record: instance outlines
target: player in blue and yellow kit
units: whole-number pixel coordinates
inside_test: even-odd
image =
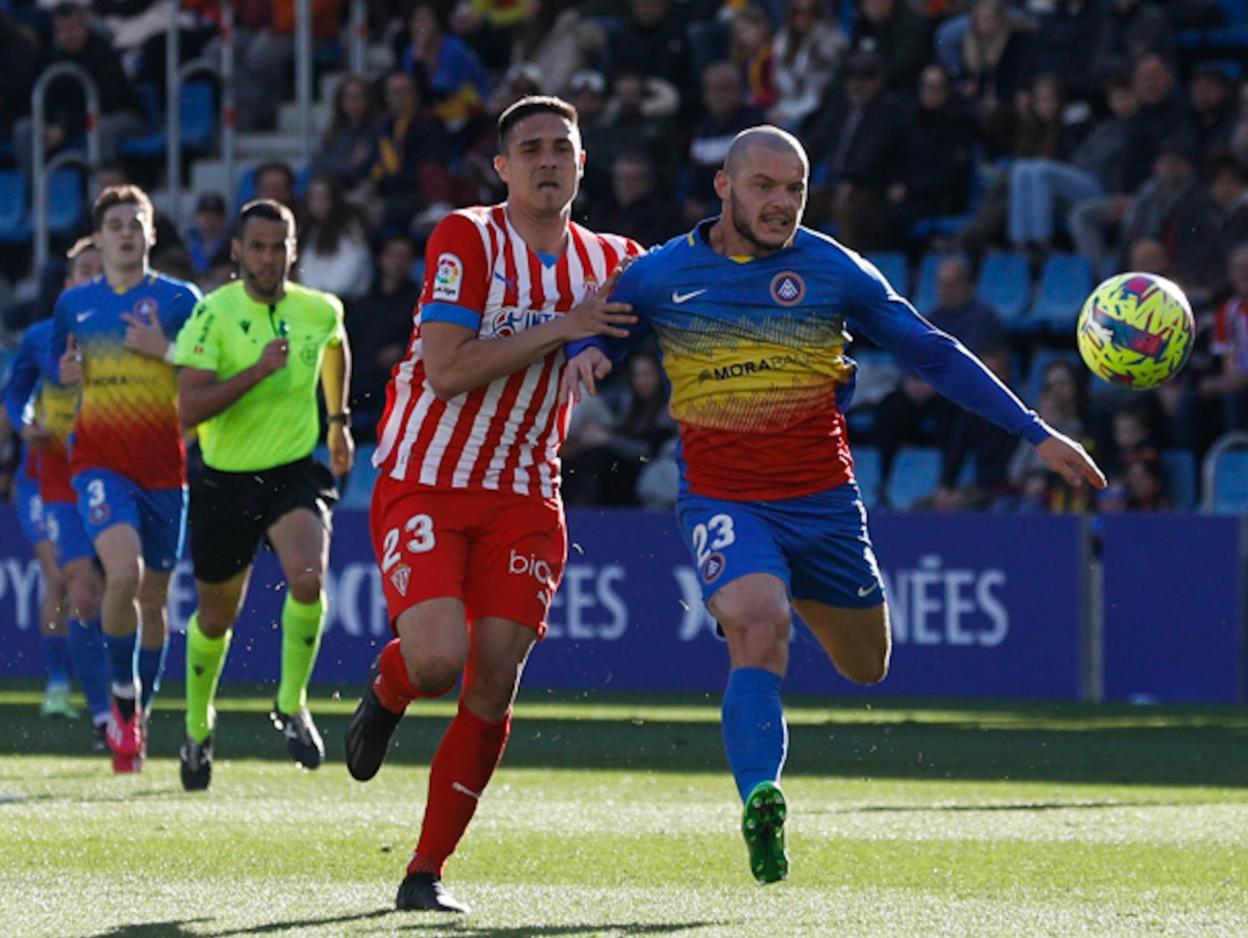
[[[890,652],[888,610],[837,398],[852,384],[854,366],[844,353],[851,331],[861,331],[959,404],[1034,443],[1045,463],[1072,483],[1105,487],[1105,478],[1080,446],[1043,423],[956,340],[925,322],[868,262],[830,238],[800,226],[807,193],[808,161],[799,141],[775,127],[756,127],[738,134],[715,181],[723,213],[634,262],[618,283],[613,299],[631,304],[640,321],[631,341],[652,329],[657,335],[680,432],[681,487],[676,513],[693,556],[706,603],[725,633],[732,667],[721,710],[725,749],[744,807],[743,827],[753,875],[762,884],[785,878],[789,869],[782,831],[787,808],[778,783],[788,741],[779,690],[788,663],[788,640],[793,610],[800,615],[840,673],[855,683],[874,684],[886,675]],[[564,392],[578,396],[582,385],[592,393],[630,341],[594,339],[572,345]]]
[[[186,465],[176,403],[177,379],[172,360],[172,344],[162,339],[155,354],[135,337],[175,336],[201,297],[196,287],[149,270],[148,255],[155,238],[153,205],[141,189],[128,185],[105,188],[92,207],[93,237],[102,254],[104,275],[62,294],[55,311],[50,355],[61,363],[61,377],[69,384],[80,367],[81,398],[71,444],[71,472],[81,518],[105,573],[101,619],[112,675],[112,704],[107,737],[117,772],[138,770],[144,751],[146,716],[163,668],[168,629],[165,609],[170,575],[181,553],[186,511]],[[141,606],[143,629],[135,672],[135,648]]]
[[[77,410],[78,387],[63,386],[50,371],[49,346],[53,324],[45,319],[29,327],[22,338],[5,395],[5,408],[29,449],[37,473],[42,522],[50,549],[52,576],[45,580],[46,597],[57,606],[56,617],[63,625],[68,611],[68,635],[61,634],[89,708],[99,747],[104,745],[104,730],[109,712],[108,677],[98,616],[99,595],[102,588],[93,551],[76,510],[76,495],[71,487],[67,446]],[[101,271],[100,253],[89,238],[82,238],[68,251],[69,269],[65,285],[67,289],[95,278]],[[68,681],[67,670],[61,665],[62,680]],[[45,623],[50,613],[43,611]]]

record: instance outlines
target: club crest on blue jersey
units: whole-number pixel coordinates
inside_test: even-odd
[[[158,305],[153,298],[144,296],[138,299],[133,309],[135,317],[148,324],[153,323],[157,318],[159,311]]]
[[[805,295],[806,287],[804,280],[800,275],[792,271],[783,271],[774,276],[770,285],[770,293],[773,300],[783,306],[793,306],[802,300]]]

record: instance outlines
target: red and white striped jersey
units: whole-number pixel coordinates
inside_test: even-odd
[[[391,375],[374,464],[391,478],[442,489],[507,491],[546,498],[557,495],[560,474],[558,452],[566,434],[570,407],[557,404],[558,390],[566,360],[562,348],[517,371],[445,402],[438,399],[428,383],[422,355],[421,323],[433,321],[451,322],[473,328],[480,340],[501,339],[565,313],[600,285],[624,256],[642,253],[638,243],[619,236],[596,234],[572,222],[567,247],[555,264],[547,266],[511,225],[503,204],[455,210],[437,225],[426,247],[426,274],[408,354]]]

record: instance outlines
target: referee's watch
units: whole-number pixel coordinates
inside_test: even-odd
[[[346,428],[350,428],[352,424],[351,417],[351,412],[345,409],[342,413],[330,414],[327,419],[328,423],[341,423]]]

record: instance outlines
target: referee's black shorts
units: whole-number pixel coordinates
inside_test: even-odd
[[[196,579],[209,583],[219,583],[229,580],[252,563],[267,530],[282,517],[296,509],[307,508],[318,516],[328,532],[331,528],[331,507],[340,498],[332,475],[324,465],[310,457],[267,470],[251,472],[223,472],[204,466],[200,474],[192,479],[188,517],[191,555]]]

